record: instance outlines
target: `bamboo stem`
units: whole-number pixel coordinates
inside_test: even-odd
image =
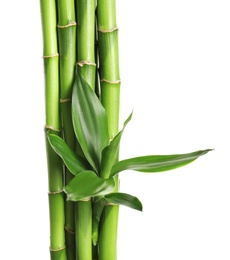
[[[83,201],[76,203],[76,220],[75,218],[76,224],[76,249],[77,247],[76,258],[78,260],[92,260],[92,209],[91,200],[87,201]]]
[[[120,87],[119,61],[118,48],[118,30],[116,22],[116,1],[114,0],[106,1],[108,0],[98,0],[97,10],[98,26],[99,55],[100,65],[101,93],[101,101],[107,113],[109,134],[110,138],[114,137],[118,131],[119,119],[119,109]],[[119,206],[106,206],[103,212],[100,225],[99,246],[99,260],[116,260],[117,233]],[[116,179],[117,185],[115,191],[118,191],[118,178]],[[102,178],[106,178],[109,177],[103,174]]]
[[[46,98],[45,102],[46,108],[46,130],[55,134],[60,135],[59,97],[59,83],[58,60],[57,35],[56,32],[56,4],[55,0],[40,0],[43,35],[43,41],[44,51],[43,49],[45,80],[45,94]],[[64,205],[63,182],[63,174],[62,163],[58,155],[54,152],[46,138],[47,162],[48,167],[49,189],[50,228],[50,251],[52,260],[66,260],[65,240],[64,229]]]
[[[83,76],[92,88],[94,91],[95,87],[95,75],[96,71],[95,56],[95,0],[76,0],[77,6],[77,21],[78,25],[77,30],[77,37],[78,39],[77,44],[78,56],[78,60],[77,64],[80,71]]]
[[[95,89],[96,66],[95,61],[95,0],[76,0],[77,16],[77,66],[81,73],[93,90]],[[92,211],[91,200],[86,202],[77,202],[76,207],[76,217],[75,221],[76,231],[76,241],[77,259],[82,260],[92,260],[92,250],[93,252],[92,243]]]
[[[66,143],[74,150],[75,148],[75,137],[72,124],[71,109],[71,104],[72,88],[74,80],[74,74],[76,59],[76,29],[75,4],[74,0],[68,0],[64,1],[60,0],[57,0],[58,14],[58,26],[57,24],[58,32],[60,61],[59,70],[60,68],[60,91],[61,113],[62,121],[63,137]],[[74,210],[74,203],[69,201],[65,201],[65,228],[66,244],[67,260],[75,260],[75,237],[74,233],[75,229]],[[72,179],[73,175],[65,168],[65,184],[68,184],[71,179]]]

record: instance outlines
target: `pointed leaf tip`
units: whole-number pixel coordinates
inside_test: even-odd
[[[199,157],[207,153],[213,149],[208,149],[206,150],[202,150],[186,154],[164,155],[154,155],[138,157],[128,159],[120,161],[113,165],[113,167],[111,171],[111,176],[114,176],[119,172],[126,170],[132,170],[151,173],[158,172],[166,171],[170,170],[187,165],[195,160]]]
[[[111,193],[107,195],[105,195],[105,199],[110,203],[126,206],[136,210],[141,211],[143,210],[143,208],[142,204],[138,198],[133,196],[129,194],[117,192],[118,193]]]

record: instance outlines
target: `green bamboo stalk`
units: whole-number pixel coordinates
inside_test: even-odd
[[[95,59],[95,0],[76,0],[77,18],[77,62],[78,68],[83,76],[89,84],[94,91],[95,89],[96,68]],[[92,243],[92,205],[91,201],[86,201],[78,202],[76,206],[76,217],[75,221],[76,235],[76,243],[77,259],[82,260],[92,260],[92,250],[93,252]]]
[[[76,220],[75,218],[76,224],[76,245],[77,249],[76,254],[76,259],[79,260],[92,260],[92,209],[91,200],[87,201],[83,201],[76,203]]]
[[[55,134],[60,135],[60,126],[59,103],[59,83],[58,60],[57,35],[56,32],[56,4],[55,0],[40,0],[43,35],[43,44],[44,48],[43,52],[45,79],[45,94],[46,98],[45,102],[46,110],[46,130]],[[47,161],[49,184],[49,199],[50,221],[50,252],[52,260],[66,260],[64,225],[64,204],[63,181],[63,170],[62,163],[58,155],[54,152],[46,138]]]
[[[108,0],[98,0],[97,7],[98,31],[100,69],[101,91],[101,101],[107,113],[108,119],[108,129],[110,138],[112,138],[118,133],[119,119],[119,110],[120,88],[119,60],[118,47],[118,30],[116,22],[116,1],[114,0],[106,1]],[[118,219],[119,207],[110,205],[105,207],[101,218],[99,240],[99,260],[116,260],[117,244],[117,235]],[[107,173],[101,173],[101,178],[108,178]],[[118,177],[116,178],[117,186],[115,190],[116,192],[118,189]]]
[[[95,89],[95,75],[96,71],[95,56],[95,0],[76,0],[77,8],[77,21],[78,25],[77,30],[77,39],[78,60],[77,64],[79,69],[81,73],[93,90]]]
[[[76,141],[72,123],[71,110],[71,104],[72,88],[74,80],[74,75],[76,60],[76,29],[75,4],[75,0],[57,0],[58,14],[58,31],[60,62],[59,68],[60,70],[60,93],[61,115],[62,121],[63,137],[68,145],[70,147],[74,150]],[[76,258],[75,253],[75,228],[74,207],[74,203],[69,201],[65,201],[65,224],[66,244],[67,260],[73,260]],[[73,177],[66,167],[65,170],[65,184],[68,184]]]

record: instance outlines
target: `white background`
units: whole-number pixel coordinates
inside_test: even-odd
[[[118,0],[117,9],[120,46],[120,63],[122,84],[121,95],[121,124],[134,108],[134,115],[123,137],[120,155],[122,159],[137,155],[182,153],[209,148],[216,149],[184,168],[159,174],[146,174],[126,171],[121,174],[121,191],[138,196],[145,208],[141,213],[121,206],[120,212],[118,247],[118,260],[169,260],[173,259],[182,260],[230,260],[230,254],[230,187],[230,154],[229,150],[230,142],[230,96],[228,92],[230,80],[230,8],[229,1],[219,0],[201,0],[185,1],[179,0],[143,1]],[[1,91],[0,109],[1,113],[1,201],[0,222],[1,254],[4,260],[22,259],[27,260],[49,260],[49,232],[47,191],[48,187],[43,127],[45,123],[44,112],[44,95],[42,51],[42,40],[39,1],[1,1],[0,6],[1,35],[0,39]]]

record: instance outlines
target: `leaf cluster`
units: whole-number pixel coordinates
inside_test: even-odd
[[[185,165],[195,160],[200,156],[206,154],[210,149],[185,154],[165,155],[153,155],[137,157],[118,161],[118,153],[122,135],[126,126],[132,118],[132,112],[124,123],[122,130],[110,140],[108,132],[108,124],[106,112],[97,96],[77,69],[73,87],[72,100],[72,120],[75,134],[84,156],[79,155],[68,146],[62,138],[52,134],[47,134],[48,139],[53,149],[62,159],[65,165],[75,177],[65,186],[65,191],[67,195],[67,200],[74,201],[82,201],[93,197],[93,220],[95,224],[95,229],[97,228],[103,208],[106,204],[124,205],[137,210],[142,210],[142,204],[137,198],[131,195],[114,191],[116,184],[114,178],[118,173],[127,170],[132,170],[151,173],[171,170]],[[95,245],[97,242],[97,231],[95,230],[93,239]]]

